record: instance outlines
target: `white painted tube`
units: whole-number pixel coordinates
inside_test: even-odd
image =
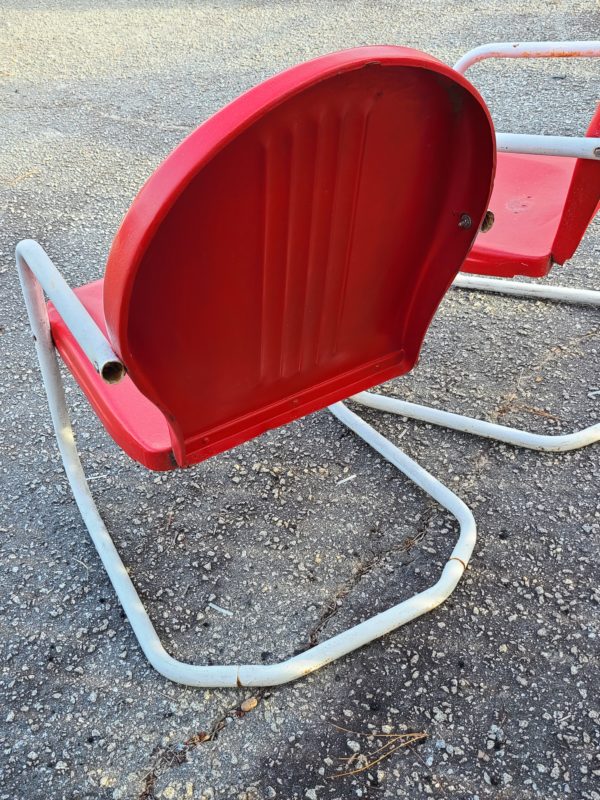
[[[454,69],[462,75],[474,64],[486,59],[494,58],[507,59],[599,57],[600,57],[600,41],[556,41],[554,42],[516,42],[484,44],[469,51],[454,65]],[[502,133],[496,133],[497,150],[504,152],[572,157],[594,160],[600,159],[600,138],[555,136]]]
[[[502,152],[513,153],[569,157],[593,160],[600,160],[600,138],[544,135],[501,133],[497,132],[496,137],[497,149]]]
[[[79,458],[67,409],[63,386],[53,343],[51,338],[47,310],[42,290],[35,274],[30,269],[20,269],[23,292],[57,440],[65,471],[84,522],[138,641],[150,663],[162,674],[173,680],[215,687],[237,686],[237,667],[208,666],[204,667],[185,665],[173,658],[165,651],[94,503]]]
[[[436,584],[405,601],[357,625],[282,663],[270,666],[260,665],[240,666],[240,683],[245,686],[277,685],[307,674],[432,610],[446,600],[458,583],[471,556],[476,540],[476,524],[471,512],[461,499],[418,464],[341,403],[328,407],[334,416],[353,431],[456,517],[460,525],[459,538]]]
[[[31,271],[55,307],[69,329],[96,370],[107,383],[116,383],[125,376],[125,367],[100,329],[64,279],[40,244],[32,240],[23,240],[16,246],[16,261],[23,289],[23,277],[27,271]]]
[[[466,566],[471,556],[476,538],[476,530],[473,516],[464,502],[446,486],[439,481],[405,453],[342,403],[338,403],[328,408],[332,414],[401,471],[442,506],[452,513],[460,523],[461,527],[459,538],[450,557],[460,559]]]
[[[525,58],[567,58],[600,57],[600,41],[550,41],[546,42],[516,42],[490,43],[479,46],[469,51],[460,58],[454,66],[455,70],[462,74],[475,63],[492,58],[512,59]]]
[[[469,274],[461,273],[454,279],[453,286],[462,289],[490,292],[536,299],[540,299],[579,305],[587,305],[600,306],[600,291],[579,289],[577,288],[528,283],[510,280],[475,276]]]
[[[368,392],[361,392],[350,398],[361,405],[382,411],[471,434],[500,441],[512,445],[534,450],[550,452],[563,452],[581,448],[600,440],[600,423],[570,434],[560,435],[549,435],[537,434],[472,418],[458,414]]]
[[[244,686],[274,686],[302,677],[386,634],[432,610],[446,600],[456,587],[464,571],[462,564],[457,560],[451,560],[446,563],[439,581],[429,588],[405,601],[363,622],[280,664],[268,665],[246,665],[239,668],[240,684]]]

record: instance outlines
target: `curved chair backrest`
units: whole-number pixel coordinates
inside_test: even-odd
[[[111,249],[104,284],[105,315],[111,340],[138,388],[164,412],[170,426],[175,456],[180,465],[193,463],[282,424],[409,370],[414,365],[430,319],[468,252],[487,207],[495,162],[494,130],[485,104],[467,80],[435,59],[409,49],[385,46],[360,48],[326,56],[288,70],[242,95],[191,134],[166,160],[143,187],[124,220]]]
[[[554,262],[561,264],[573,256],[591,221],[600,208],[600,161],[595,161],[588,159],[577,159],[567,195],[563,212],[555,238],[552,250],[552,257]],[[600,137],[600,103],[599,103],[587,131],[586,135],[590,137]]]

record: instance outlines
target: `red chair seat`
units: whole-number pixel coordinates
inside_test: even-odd
[[[510,277],[521,275],[540,277],[546,275],[553,265],[552,252],[577,159],[548,156],[538,156],[504,153],[498,153],[496,175],[489,207],[496,217],[491,231],[479,235],[461,271],[477,274]]]
[[[164,416],[139,390],[128,376],[116,384],[106,384],[96,372],[53,306],[48,304],[53,340],[65,363],[85,393],[91,404],[109,433],[130,456],[152,470],[166,470],[174,468],[176,464],[172,456],[172,447],[168,426]],[[103,308],[103,279],[75,289],[76,294],[102,331],[107,334]]]

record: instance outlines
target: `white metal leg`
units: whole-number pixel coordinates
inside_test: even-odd
[[[512,445],[540,451],[555,452],[563,452],[581,448],[600,440],[600,423],[576,432],[564,435],[542,435],[488,422],[465,416],[369,392],[362,392],[350,398],[361,405],[386,412],[444,427],[500,441]]]
[[[282,684],[303,676],[327,664],[437,607],[450,595],[460,580],[472,553],[476,538],[476,525],[470,510],[455,494],[341,403],[330,406],[331,413],[407,476],[442,506],[455,516],[459,524],[458,540],[437,582],[420,593],[286,661],[271,665],[198,665],[181,662],[166,652],[104,524],[92,497],[79,458],[67,409],[65,395],[55,351],[51,338],[47,311],[41,286],[23,258],[17,264],[56,435],[65,470],[84,522],[141,647],[152,666],[170,680],[193,686],[217,687],[266,686]]]
[[[454,279],[453,286],[463,289],[496,293],[526,298],[541,299],[572,304],[600,306],[600,291],[594,290],[587,290],[568,287],[543,285],[503,279],[474,276],[462,273]]]

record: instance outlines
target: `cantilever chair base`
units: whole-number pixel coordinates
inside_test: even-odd
[[[283,662],[271,665],[196,665],[178,661],[166,652],[95,505],[78,454],[68,413],[61,375],[51,335],[47,309],[42,288],[32,269],[34,253],[28,253],[29,263],[18,249],[17,264],[55,432],[66,473],[84,522],[140,645],[152,666],[169,680],[192,686],[215,687],[271,686],[285,683],[304,676],[437,607],[453,592],[465,569],[476,541],[476,525],[470,510],[456,495],[341,403],[330,406],[330,412],[457,518],[460,530],[458,540],[437,582],[423,591],[302,653]]]
[[[361,392],[349,399],[363,406],[463,432],[499,441],[518,447],[547,452],[564,452],[582,448],[590,444],[600,441],[600,423],[569,434],[559,435],[549,435],[537,434],[417,404],[369,392]]]

